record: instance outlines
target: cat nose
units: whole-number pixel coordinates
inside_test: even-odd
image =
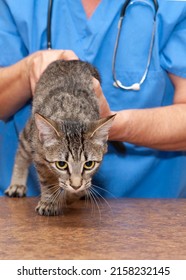
[[[81,186],[82,185],[82,181],[80,177],[78,176],[72,176],[70,180],[70,185],[74,190],[78,190]]]
[[[71,185],[71,186],[74,190],[78,190],[81,186],[81,185],[76,186],[78,185],[74,186],[76,185]]]

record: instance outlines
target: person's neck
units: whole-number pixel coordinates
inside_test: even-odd
[[[82,2],[82,4],[84,8],[86,14],[88,18],[90,18],[94,12],[96,8],[99,4],[101,1],[102,0],[81,0]]]

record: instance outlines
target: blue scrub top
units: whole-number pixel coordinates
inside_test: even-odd
[[[122,90],[113,86],[112,67],[112,60],[120,11],[124,1],[120,0],[114,1],[102,0],[91,18],[87,19],[81,0],[54,0],[52,16],[52,43],[54,49],[72,49],[80,59],[93,63],[101,73],[103,91],[113,111],[128,109],[149,108],[170,105],[173,101],[174,89],[168,77],[167,72],[186,78],[186,2],[180,1],[159,1],[159,9],[156,17],[157,19],[156,33],[150,69],[146,80],[139,92]],[[109,151],[105,157],[102,165],[94,179],[94,184],[104,189],[101,195],[120,197],[159,197],[163,198],[180,197],[186,197],[186,152],[169,152],[155,150],[126,143],[126,154],[119,153],[113,146],[109,145]],[[0,65],[5,66],[13,64],[29,54],[42,49],[46,49],[46,28],[48,1],[29,0],[25,1],[19,0],[1,0],[0,5]],[[139,81],[145,69],[153,25],[153,1],[149,0],[152,9],[142,4],[131,5],[127,10],[121,33],[116,62],[116,68],[117,78],[126,85]],[[5,124],[0,121],[0,192],[1,196],[10,182],[15,154],[18,143],[18,134],[23,128],[30,114],[32,104],[28,103]],[[29,171],[28,184],[28,195],[39,195],[39,186],[35,170],[32,166]]]

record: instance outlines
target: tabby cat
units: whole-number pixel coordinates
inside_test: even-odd
[[[41,198],[35,210],[41,215],[60,215],[64,203],[68,204],[89,193],[92,177],[100,165],[104,154],[107,150],[107,143],[108,133],[115,115],[100,119],[98,103],[93,86],[93,77],[100,80],[97,70],[90,64],[77,60],[66,61],[62,60],[57,60],[49,65],[42,75],[37,84],[33,101],[32,115],[20,136],[19,146],[16,155],[11,184],[4,193],[11,197],[22,197],[26,195],[26,184],[29,165],[33,162],[37,170],[41,188]]]

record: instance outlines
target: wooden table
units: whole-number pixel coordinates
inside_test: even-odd
[[[85,205],[85,201],[80,201],[64,210],[64,216],[48,217],[40,216],[35,213],[34,209],[39,198],[10,198],[2,197],[0,200],[0,259],[33,259],[90,259],[114,259],[118,260],[125,259],[186,259],[186,200],[164,200],[120,199],[108,200],[110,207],[105,203],[101,203],[100,208],[100,214],[96,207],[92,208],[91,204]]]

